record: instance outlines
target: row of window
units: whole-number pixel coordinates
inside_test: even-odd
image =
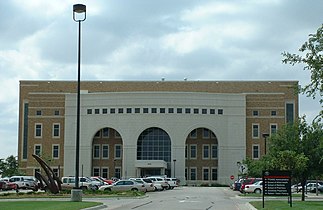
[[[35,115],[38,116],[42,116],[43,114],[42,110],[36,110],[36,111]],[[59,116],[60,115],[60,111],[58,110],[54,110],[53,115],[55,116]]]
[[[109,148],[110,148],[108,144],[101,144],[103,145],[98,144],[94,144],[93,147],[93,159],[109,159],[110,153]],[[122,145],[120,144],[115,144],[114,147],[114,159],[121,159],[122,157]]]
[[[53,123],[52,126],[52,137],[55,138],[60,138],[60,123]],[[42,123],[36,123],[35,126],[35,133],[34,131],[35,138],[42,138],[43,128],[43,127]]]
[[[258,110],[253,110],[252,113],[253,116],[260,116],[260,114]],[[271,116],[277,116],[277,111],[275,110],[271,110],[270,112]]]
[[[201,150],[202,148],[202,159],[206,159],[204,160],[211,159],[217,159],[218,157],[218,145],[216,144],[203,144]],[[188,159],[193,159],[193,160],[197,159],[197,151],[198,147],[197,144],[192,144],[188,145],[185,145],[185,158]]]
[[[208,181],[210,180],[214,181],[218,180],[218,171],[217,167],[202,167],[202,180]],[[197,180],[197,167],[191,167],[187,168],[186,166],[185,171],[185,176],[186,180]]]
[[[87,114],[114,114],[119,113],[117,114],[129,113],[127,114],[134,113],[161,113],[159,114],[167,113],[171,114],[175,113],[180,114],[186,113],[184,114],[214,114],[223,115],[223,109],[211,109],[201,108],[203,109],[195,108],[109,108],[97,109],[99,108],[95,109],[87,109]]]
[[[258,123],[253,123],[252,126],[252,138],[256,139],[259,138],[260,138],[260,124]],[[270,134],[273,134],[277,132],[278,126],[276,123],[271,123],[270,126]]]
[[[93,167],[93,173],[92,171],[93,176],[100,176],[107,179],[109,178],[109,171],[109,167]],[[120,179],[121,177],[121,167],[114,167],[114,173],[110,175],[111,177],[115,177]]]
[[[56,144],[53,144],[52,147],[52,159],[59,159],[60,149],[60,145]],[[39,155],[37,156],[42,156],[42,145],[40,144],[35,144],[34,147],[34,154]]]

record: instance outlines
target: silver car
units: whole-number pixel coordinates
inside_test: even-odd
[[[146,192],[146,188],[144,184],[136,182],[137,181],[131,180],[120,180],[115,183],[111,185],[104,185],[99,188],[99,190],[104,191],[139,191]]]

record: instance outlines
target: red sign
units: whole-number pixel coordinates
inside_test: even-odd
[[[234,175],[231,175],[230,178],[232,181],[234,179]]]

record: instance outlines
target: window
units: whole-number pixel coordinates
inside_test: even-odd
[[[204,180],[209,180],[209,168],[205,167],[203,167],[202,169],[203,175],[202,173],[203,179]]]
[[[211,147],[211,159],[217,159],[218,157],[218,145],[216,144],[212,144]]]
[[[100,145],[93,145],[93,159],[99,159],[100,157]]]
[[[209,129],[205,128],[203,128],[203,139],[207,139],[210,138],[210,133]]]
[[[168,108],[168,113],[174,113],[174,108]]]
[[[293,123],[294,121],[294,104],[292,103],[286,103],[286,112],[285,110],[286,114],[286,123]]]
[[[277,131],[277,124],[270,124],[270,134],[275,134]]]
[[[194,114],[199,114],[199,109],[198,108],[194,108]]]
[[[197,145],[195,144],[191,145],[190,146],[190,159],[196,159],[197,157]]]
[[[185,159],[189,158],[188,157],[188,145],[186,143],[185,148]]]
[[[253,110],[252,114],[254,115],[252,116],[259,116],[259,114],[258,110]]]
[[[56,116],[60,115],[60,111],[59,110],[55,110],[54,113],[55,117]]]
[[[55,139],[56,136],[56,138],[60,137],[60,124],[58,123],[54,123],[53,126],[53,133],[52,134]]]
[[[189,108],[185,108],[185,113],[187,114],[191,113],[191,109]]]
[[[157,108],[152,108],[151,111],[153,113],[157,113]]]
[[[124,112],[123,108],[118,108],[118,113],[122,113],[120,114],[124,113]]]
[[[116,144],[115,147],[115,155],[114,153],[115,159],[121,159],[122,155],[122,145],[118,144]]]
[[[203,145],[203,159],[209,159],[209,145]]]
[[[108,113],[108,109],[107,108],[103,108],[105,109],[102,109],[102,114],[107,114]]]
[[[58,168],[54,168],[52,169],[54,174],[58,177],[60,177],[59,169]]]
[[[149,109],[147,108],[143,108],[143,113],[148,113],[149,111]]]
[[[223,109],[218,109],[218,115],[223,115]]]
[[[115,131],[115,138],[121,138],[120,134],[118,133],[120,132]]]
[[[259,138],[259,124],[252,124],[252,138]]]
[[[277,111],[276,110],[272,110],[271,112],[271,116],[276,116],[277,115]]]
[[[140,113],[140,108],[135,108],[135,113]]]
[[[166,111],[166,109],[164,108],[160,108],[160,113],[165,113]]]
[[[207,109],[202,109],[202,114],[207,114]]]
[[[260,153],[259,149],[259,145],[257,144],[253,144],[252,147],[252,158],[255,159],[259,159],[259,151]]]
[[[87,109],[87,114],[92,114],[92,109]]]
[[[196,180],[196,174],[197,170],[196,167],[191,167],[190,170],[190,179],[192,180]]]
[[[52,158],[54,159],[58,159],[59,157],[59,145],[52,145]]]
[[[95,114],[100,114],[100,109],[95,109]]]
[[[100,138],[101,136],[101,131],[97,131],[97,132],[94,137],[96,138]]]
[[[42,124],[38,123],[36,123],[35,126],[35,137],[37,138],[41,138],[42,136]]]
[[[105,167],[103,168],[102,169],[102,177],[104,178],[108,178],[109,176],[109,169]]]
[[[109,128],[106,127],[102,129],[102,137],[104,138],[108,138],[109,136]]]
[[[182,113],[182,108],[177,108],[177,113]]]
[[[190,134],[190,138],[195,139],[197,138],[197,129],[193,129],[195,130],[192,130]]]
[[[93,167],[93,176],[100,176],[100,168],[98,167]]]
[[[37,110],[36,113],[37,116],[41,116],[42,115],[42,111],[41,110]]]
[[[109,157],[109,145],[107,144],[103,144],[102,147],[102,159],[108,159]]]
[[[127,108],[126,111],[128,113],[132,113],[132,108]]]
[[[121,168],[120,167],[116,167],[115,170],[115,177],[119,179],[121,178]]]
[[[211,169],[212,173],[211,176],[211,180],[215,181],[216,180],[218,179],[218,172],[217,168],[213,168]]]
[[[35,145],[34,146],[34,154],[40,156],[41,156],[41,154],[42,150],[41,152],[42,146],[38,144],[37,144]]]
[[[116,109],[115,108],[111,108],[110,110],[110,114],[115,114],[116,113]]]
[[[210,114],[215,114],[215,109],[210,109]]]

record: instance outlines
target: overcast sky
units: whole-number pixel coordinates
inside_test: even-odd
[[[200,1],[194,0],[98,0],[88,1],[56,0],[52,1],[36,0],[0,0],[0,89],[0,158],[5,158],[11,155],[17,156],[19,80],[77,80],[77,46],[78,24],[73,21],[72,12],[73,4],[82,3],[87,5],[87,19],[82,24],[82,80],[162,80],[182,80],[186,78],[190,80],[297,80],[303,85],[309,83],[309,72],[302,70],[302,66],[292,66],[281,63],[283,51],[298,53],[299,48],[322,23],[323,17],[323,1],[319,0],[207,0]],[[310,121],[319,111],[320,107],[318,102],[300,95],[300,115],[307,115]]]

